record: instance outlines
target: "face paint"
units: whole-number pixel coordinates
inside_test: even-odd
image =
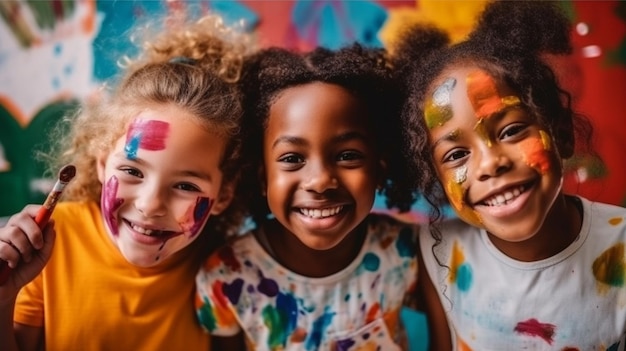
[[[436,88],[433,93],[432,98],[427,101],[424,113],[424,118],[429,129],[442,125],[447,121],[452,118],[453,114],[451,104],[451,97],[452,91],[456,84],[456,80],[453,78],[447,78],[442,85]]]
[[[211,209],[215,201],[205,197],[198,197],[194,206],[189,208],[189,209],[185,214],[183,218],[179,223],[184,232],[189,238],[193,238],[200,232],[200,228],[202,227],[209,215]]]
[[[480,118],[476,124],[474,128],[474,130],[485,143],[488,147],[491,147],[493,143],[492,139],[489,135],[486,128],[485,124],[485,120],[484,118]]]
[[[498,92],[495,80],[484,71],[476,71],[469,74],[467,78],[467,91],[468,97],[478,118],[486,118],[508,106],[518,105],[520,102],[519,98],[515,96],[508,96],[502,97]]]
[[[116,198],[118,188],[119,184],[118,179],[113,175],[106,183],[102,188],[101,201],[101,207],[104,219],[112,235],[116,236],[119,235],[117,218],[114,214],[117,210],[123,204],[124,200],[120,198]]]
[[[551,148],[551,144],[549,135],[541,129],[539,138],[529,138],[520,142],[519,147],[520,151],[523,155],[526,164],[535,169],[541,174],[546,174],[550,169],[551,164],[550,157],[548,152]]]
[[[462,187],[462,183],[466,181],[467,177],[467,168],[466,166],[453,170],[453,173],[448,176],[449,180],[446,182],[445,191],[452,206],[457,213],[458,216],[476,226],[481,227],[482,221],[478,213],[469,206],[465,206],[464,198],[466,190]]]
[[[127,158],[132,160],[136,158],[138,149],[142,149],[154,151],[157,150],[163,150],[165,147],[165,143],[169,130],[169,124],[166,122],[154,120],[135,119],[128,129],[126,139],[126,144],[124,149]]]

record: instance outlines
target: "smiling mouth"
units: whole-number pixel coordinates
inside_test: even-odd
[[[154,237],[167,237],[171,236],[176,235],[176,232],[172,231],[158,230],[150,229],[139,226],[131,222],[127,221],[126,221],[130,228],[136,232],[147,236]]]
[[[521,185],[513,188],[510,188],[503,192],[495,195],[483,201],[482,204],[488,206],[492,207],[496,207],[506,205],[512,202],[529,188],[529,184],[525,185]]]
[[[299,211],[301,214],[310,218],[319,219],[330,217],[335,215],[339,213],[343,208],[343,206],[338,206],[334,207],[320,209],[314,209],[300,208]]]

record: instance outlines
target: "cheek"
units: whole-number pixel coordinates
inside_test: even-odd
[[[465,197],[467,191],[463,184],[467,180],[468,166],[463,166],[447,173],[442,177],[444,185],[444,190],[452,207],[460,218],[469,223],[482,228],[482,220],[477,212],[473,210],[473,208],[465,202]]]
[[[102,186],[101,203],[101,209],[105,221],[111,232],[114,236],[118,236],[118,223],[116,213],[125,200],[117,197],[118,193],[119,183],[118,179],[114,175]]]
[[[550,154],[552,147],[549,136],[544,131],[540,131],[540,137],[526,139],[519,144],[519,149],[526,164],[535,169],[541,174],[543,175],[549,172],[552,166]]]
[[[214,199],[203,197],[198,197],[194,203],[187,206],[182,217],[178,221],[179,224],[186,236],[193,239],[200,232],[209,216],[211,209],[215,203]]]

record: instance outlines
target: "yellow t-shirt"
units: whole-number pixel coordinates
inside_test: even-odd
[[[46,350],[100,350],[131,351],[180,350],[187,349],[210,350],[209,337],[201,328],[197,321],[194,308],[195,278],[201,260],[199,246],[194,243],[155,268],[140,268],[128,263],[107,236],[98,205],[94,203],[67,202],[58,204],[53,214],[57,238],[51,259],[39,276],[20,291],[15,308],[14,320],[19,323],[45,327]]]

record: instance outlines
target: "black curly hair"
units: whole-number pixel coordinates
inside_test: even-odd
[[[402,102],[399,81],[396,79],[385,50],[376,48],[368,48],[356,43],[337,50],[331,50],[320,47],[305,53],[274,47],[262,50],[247,60],[241,82],[244,99],[244,120],[243,124],[244,140],[243,154],[245,159],[249,160],[248,169],[243,172],[243,178],[240,183],[238,196],[247,198],[251,216],[255,222],[263,221],[270,213],[266,199],[263,195],[259,180],[263,157],[263,139],[268,120],[270,107],[280,94],[291,87],[317,82],[329,83],[343,87],[365,105],[368,112],[364,117],[363,123],[371,126],[375,134],[376,146],[387,163],[386,180],[380,193],[386,196],[387,208],[396,208],[401,212],[408,211],[416,199],[416,195],[409,190],[412,182],[408,177],[408,160],[403,157],[402,148],[402,135],[399,114]]]
[[[587,118],[573,111],[570,94],[561,88],[553,71],[548,65],[544,55],[562,55],[571,53],[570,33],[571,23],[555,2],[535,1],[495,1],[487,5],[478,19],[477,25],[465,40],[452,45],[446,33],[434,27],[419,25],[406,29],[394,51],[394,61],[399,77],[405,77],[404,84],[408,96],[402,111],[407,148],[412,155],[410,166],[416,188],[432,206],[431,223],[442,218],[442,208],[448,203],[435,169],[428,137],[429,132],[424,120],[424,104],[434,81],[449,69],[469,65],[477,66],[515,90],[525,106],[547,126],[558,145],[574,145],[574,141],[585,149],[590,150],[592,130],[591,124]],[[432,235],[440,241],[441,235],[435,230]],[[572,155],[559,150],[565,159]]]

